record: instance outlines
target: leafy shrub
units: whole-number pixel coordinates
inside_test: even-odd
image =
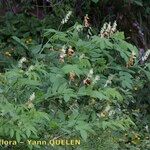
[[[0,133],[1,137],[15,139],[19,142],[28,139],[52,139],[58,137],[66,138],[67,139],[76,137],[82,139],[82,143],[87,143],[80,146],[88,150],[91,146],[87,141],[94,137],[98,139],[94,146],[94,149],[119,149],[120,136],[122,140],[124,133],[137,127],[134,121],[134,117],[129,113],[128,106],[136,101],[134,94],[136,94],[136,87],[143,78],[143,82],[149,81],[149,75],[150,66],[149,62],[141,66],[138,63],[138,51],[136,47],[126,42],[122,32],[117,32],[109,38],[102,38],[98,35],[91,35],[88,39],[85,35],[83,26],[77,23],[66,31],[62,31],[53,29],[46,29],[44,33],[44,39],[49,40],[43,45],[36,43],[28,45],[15,35],[11,38],[16,42],[18,48],[29,51],[30,57],[20,59],[19,62],[10,69],[0,75],[0,121]],[[144,83],[140,83],[139,90],[143,88]],[[101,139],[108,137],[108,141],[104,141]],[[98,147],[97,143],[101,143]],[[35,149],[39,147],[32,147]]]

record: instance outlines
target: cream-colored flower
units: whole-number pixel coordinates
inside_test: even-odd
[[[97,83],[98,80],[100,80],[100,76],[98,75],[96,75],[93,81],[93,84]]]
[[[60,55],[59,56],[59,60],[60,62],[64,62],[64,58],[65,58],[67,54],[66,53],[66,49],[65,45],[61,48],[60,52],[61,51]]]
[[[28,69],[29,72],[34,70],[35,68],[35,66],[31,65]]]
[[[34,92],[30,95],[29,100],[29,101],[33,101],[35,98],[35,92]]]
[[[27,108],[32,109],[30,108],[34,108],[34,106],[33,102],[35,98],[35,92],[33,92],[30,96],[27,102],[26,103]]]
[[[27,62],[27,59],[24,57],[23,57],[19,60],[18,65],[18,67],[22,68],[22,66],[24,62]]]
[[[115,20],[112,27],[112,31],[115,32],[117,27],[117,24]]]
[[[93,74],[93,68],[91,69],[90,70],[87,76],[88,78],[92,78]]]
[[[110,75],[107,80],[104,86],[105,87],[107,87],[109,84],[110,86],[114,77],[114,75]]]
[[[145,54],[142,58],[142,60],[143,62],[147,60],[150,54],[150,49],[148,50],[147,50]]]
[[[67,23],[72,13],[72,11],[68,11],[68,12],[65,17],[66,18],[62,19],[61,24],[63,24]]]
[[[115,20],[113,24],[112,27],[110,22],[108,23],[104,23],[103,27],[101,29],[100,34],[99,34],[101,38],[105,37],[108,38],[114,34],[117,30],[117,28],[116,30],[117,24]]]

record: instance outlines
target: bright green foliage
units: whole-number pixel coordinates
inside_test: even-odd
[[[133,93],[141,78],[145,78],[145,81],[149,82],[149,74],[150,68],[148,63],[142,66],[138,65],[138,51],[136,47],[126,42],[122,32],[116,32],[111,38],[101,38],[97,35],[93,35],[89,39],[83,36],[81,31],[77,30],[77,24],[66,31],[60,31],[53,29],[46,29],[43,37],[49,41],[42,45],[37,43],[32,45],[27,46],[24,42],[16,36],[11,37],[17,45],[22,47],[23,50],[27,50],[32,55],[32,59],[28,58],[26,62],[22,63],[22,67],[19,67],[17,64],[10,69],[0,75],[0,137],[12,138],[18,141],[24,141],[27,139],[51,139],[60,136],[67,139],[76,137],[81,139],[80,149],[91,149],[90,141],[96,142],[94,149],[100,150],[119,149],[119,145],[123,144],[123,134],[135,128],[136,124],[134,121],[134,117],[128,112],[128,104],[137,100],[136,99]],[[64,62],[60,61],[61,50],[63,46],[67,47],[71,46],[75,53],[71,56],[65,55]],[[134,64],[129,67],[126,66],[133,52],[135,53]],[[91,77],[89,77],[91,81],[90,84],[85,84],[84,80],[88,77],[89,71],[93,68],[93,73]],[[74,75],[74,80],[71,80],[70,75],[73,71]],[[97,74],[101,78],[95,80]],[[34,92],[36,97],[30,98],[32,97]],[[41,146],[40,149],[44,149],[46,148]],[[106,137],[106,141],[102,140]],[[24,149],[20,145],[20,149]],[[145,84],[141,83],[142,84],[140,88]],[[52,147],[49,149],[56,149]],[[124,147],[126,148],[125,142]]]

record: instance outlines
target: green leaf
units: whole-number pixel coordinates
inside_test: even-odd
[[[14,135],[14,131],[12,127],[10,130],[10,137],[12,138]]]
[[[107,98],[102,92],[98,91],[92,91],[91,97],[96,98],[98,98],[100,100],[107,99]]]
[[[31,134],[31,130],[29,129],[27,129],[26,132],[27,137],[29,138]]]
[[[19,83],[22,85],[27,85],[36,86],[40,85],[40,82],[38,81],[28,79],[22,78],[24,79],[20,79]]]
[[[90,61],[87,59],[82,59],[80,60],[78,65],[80,66],[78,67],[84,68],[85,67],[89,67],[90,69],[91,66]]]
[[[132,89],[132,82],[133,84],[132,78],[133,78],[131,74],[127,72],[120,71],[119,74],[121,82],[123,88],[127,88]]]
[[[20,132],[18,131],[16,131],[16,138],[17,142],[20,142],[21,138],[20,136]]]
[[[107,88],[106,90],[105,88],[104,94],[110,98],[113,98],[113,100],[117,99],[118,101],[122,101],[123,99],[122,95],[114,88]]]
[[[124,32],[117,32],[111,36],[113,37],[111,38],[114,38],[124,40],[125,39]]]
[[[81,73],[82,75],[82,72],[78,67],[77,65],[66,65],[61,69],[63,70],[65,74],[67,74],[71,72],[73,72],[79,76]]]
[[[58,89],[58,93],[63,93],[66,88],[67,90],[67,83],[63,83],[65,84],[61,84]]]
[[[84,85],[83,87],[79,88],[78,94],[79,96],[83,96],[86,95],[86,89]]]
[[[127,88],[132,89],[132,87],[131,83],[128,82],[124,80],[123,79],[122,83],[121,83],[123,88]]]
[[[86,141],[88,136],[87,133],[87,131],[82,129],[83,130],[80,130],[81,137],[82,137],[84,141]]]
[[[64,98],[65,102],[68,102],[70,100],[70,96],[68,94],[64,94]]]
[[[49,33],[58,33],[60,32],[54,29],[45,29],[46,33],[45,31],[44,36],[47,36],[51,34]]]
[[[90,0],[94,2],[94,3],[98,3],[100,1],[98,0]]]
[[[133,4],[134,3],[139,6],[143,6],[143,4],[142,0],[133,0]]]
[[[17,43],[21,45],[27,50],[28,50],[28,48],[18,37],[14,36],[12,36],[12,39],[16,41]]]
[[[37,45],[31,48],[31,50],[33,54],[34,55],[38,54],[40,51],[42,47],[42,44],[38,45]]]

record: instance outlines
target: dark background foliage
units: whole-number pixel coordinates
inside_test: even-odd
[[[60,16],[65,14],[66,10],[70,9],[74,11],[75,16],[81,20],[83,20],[84,15],[87,13],[89,14],[91,20],[91,24],[96,27],[98,27],[102,26],[105,21],[110,21],[117,20],[120,30],[121,30],[125,31],[126,37],[128,37],[130,42],[133,42],[137,46],[144,49],[149,48],[149,44],[150,40],[149,37],[150,33],[150,29],[148,28],[150,24],[150,1],[148,0],[93,0],[86,0],[88,1],[80,0],[73,1],[65,0],[27,0],[29,1],[23,0],[17,0],[19,1],[13,0],[1,0],[1,16],[3,16],[6,12],[11,11],[15,14],[17,14],[23,12],[30,16],[35,16],[40,19],[44,19],[47,15],[53,15],[59,18]]]
[[[104,150],[119,149],[144,150],[150,147],[149,139],[150,139],[149,131],[150,115],[150,73],[149,58],[144,62],[141,61],[142,56],[150,49],[150,0],[52,0],[0,0],[0,96],[1,126],[4,126],[4,132],[8,135],[16,136],[17,139],[24,136],[26,131],[27,136],[34,138],[36,137],[36,132],[32,127],[31,131],[27,128],[23,133],[22,129],[26,124],[38,128],[40,132],[38,136],[40,137],[60,134],[68,138],[70,135],[79,137],[78,132],[71,132],[75,130],[66,125],[73,123],[72,120],[76,120],[78,124],[75,128],[86,126],[88,131],[93,132],[90,125],[97,126],[93,122],[90,124],[91,119],[96,120],[97,115],[104,115],[104,118],[100,118],[102,122],[108,121],[111,130],[106,127],[101,127],[106,130],[96,129],[97,135],[92,134],[88,140],[88,144],[83,145],[83,149],[100,149]],[[100,40],[98,36],[100,30],[105,22],[114,22],[116,19],[118,33],[111,37],[110,39]],[[95,73],[100,74],[102,79],[93,87],[83,86],[82,80],[86,77],[87,69],[92,67],[95,69]],[[65,64],[60,64],[58,60],[59,56],[59,51],[62,47],[66,43],[71,45],[76,54],[74,58],[65,58]],[[86,37],[88,30],[84,27],[81,35],[76,32],[76,26],[84,24],[84,16],[88,14],[91,29],[92,40]],[[35,105],[38,110],[24,108],[22,105],[35,90],[37,99]],[[99,95],[100,91],[99,86],[103,86],[111,74],[115,75],[111,86],[102,90],[106,95],[108,101],[99,101],[99,99],[105,99],[104,95]],[[134,49],[138,54],[134,65],[126,69],[125,64],[130,56],[130,54]],[[12,117],[14,111],[18,118],[14,121],[12,126],[14,130],[8,131],[5,121]],[[77,75],[76,84],[68,82],[68,74],[72,67]],[[61,26],[60,23],[68,11],[73,11],[68,23]],[[107,116],[108,114],[103,109],[109,105],[116,113],[112,118]],[[26,57],[28,61],[24,64],[20,70],[17,65],[22,57]],[[80,130],[82,139],[87,138],[87,132]],[[130,117],[136,126],[130,128],[128,124],[133,123],[125,117]],[[19,130],[16,129],[20,120],[25,123],[24,126],[20,126]],[[80,60],[81,53],[85,53],[86,57]],[[71,112],[70,107],[79,110],[76,112]],[[123,118],[116,123],[115,117]],[[68,94],[70,99],[75,101],[66,102],[68,99]],[[63,89],[70,93],[61,93]],[[56,93],[51,97],[50,93]],[[121,103],[119,99],[125,99]],[[8,103],[4,103],[7,98]],[[3,128],[0,128],[0,132],[2,132]],[[35,133],[34,136],[29,132]],[[26,115],[31,118],[25,118]]]

